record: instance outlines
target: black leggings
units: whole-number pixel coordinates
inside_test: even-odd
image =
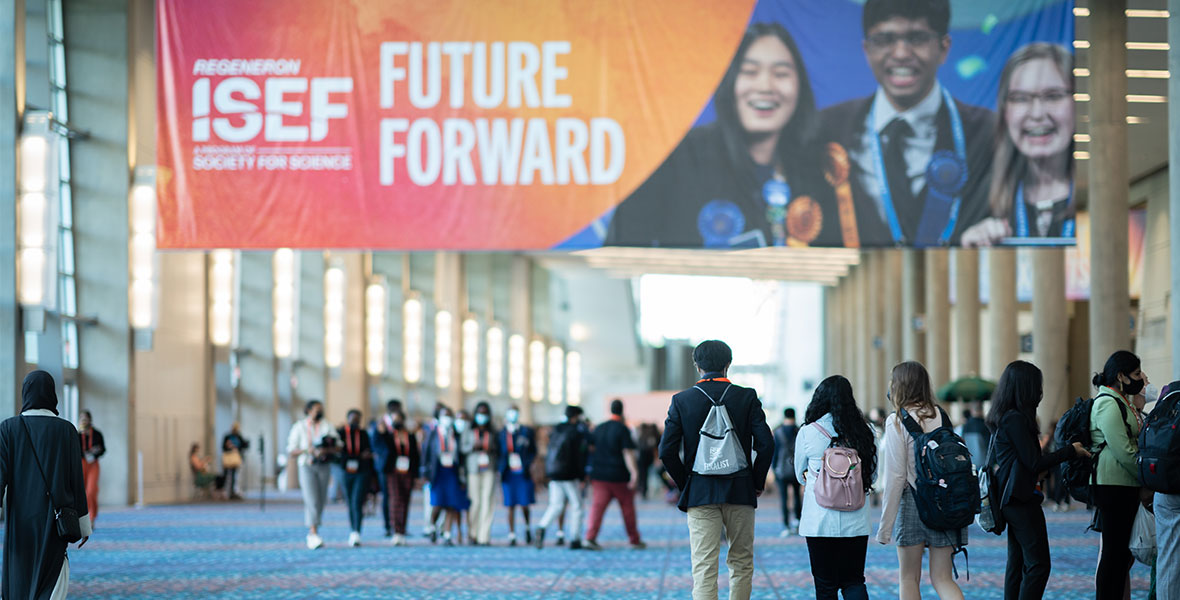
[[[1042,598],[1050,575],[1051,568],[1049,543],[1043,510],[1040,502],[1024,503],[1012,502],[1003,508],[1002,513],[1007,522],[1008,533],[1007,538],[1008,552],[1004,588],[1004,600],[1038,600]]]
[[[868,536],[842,538],[836,537],[806,537],[817,600],[837,600],[837,592],[842,592],[844,600],[868,600],[868,595],[864,575]]]
[[[1101,528],[1102,550],[1099,559],[1096,578],[1096,600],[1122,600],[1133,557],[1129,549],[1130,539],[1139,501],[1139,489],[1135,487],[1100,485],[1093,487],[1093,500],[1098,512],[1098,518]]]

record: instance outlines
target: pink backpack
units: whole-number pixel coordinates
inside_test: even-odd
[[[824,508],[839,511],[856,511],[864,506],[866,497],[862,478],[859,471],[860,461],[857,451],[851,448],[833,446],[824,450],[823,463],[819,471],[818,478],[814,485],[814,493],[817,504]],[[816,421],[813,425],[830,440],[834,438]]]

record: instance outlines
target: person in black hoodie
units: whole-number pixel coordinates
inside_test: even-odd
[[[1045,471],[1073,458],[1091,456],[1081,444],[1076,443],[1046,455],[1041,453],[1035,412],[1043,396],[1043,377],[1039,367],[1024,361],[1014,361],[1006,367],[997,384],[991,408],[985,421],[994,434],[988,464],[994,464],[996,476],[995,487],[1000,493],[999,504],[1008,526],[1008,555],[1003,598],[1007,600],[1037,600],[1043,596],[1051,569],[1049,543],[1042,505],[1044,498],[1036,486]]]

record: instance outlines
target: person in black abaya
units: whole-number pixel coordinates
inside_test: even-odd
[[[52,376],[43,371],[34,371],[25,378],[22,389],[23,404],[20,415],[0,422],[0,498],[7,490],[6,521],[2,577],[0,595],[5,600],[55,600],[66,597],[69,574],[66,543],[58,535],[47,487],[57,507],[71,507],[77,512],[83,537],[77,546],[86,543],[91,530],[82,471],[82,453],[78,435],[72,424],[58,417],[55,385]]]

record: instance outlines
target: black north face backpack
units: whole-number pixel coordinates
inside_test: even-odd
[[[1119,407],[1124,420],[1126,416],[1126,408],[1122,402],[1108,394],[1101,394],[1093,398],[1078,398],[1073,406],[1059,420],[1054,436],[1059,448],[1078,443],[1092,452],[1092,458],[1075,458],[1062,465],[1062,480],[1074,500],[1088,505],[1092,504],[1091,486],[1096,482],[1096,469],[1100,452],[1105,448],[1105,444],[1100,448],[1094,448],[1091,433],[1091,416],[1094,403],[1104,396],[1113,399]]]

